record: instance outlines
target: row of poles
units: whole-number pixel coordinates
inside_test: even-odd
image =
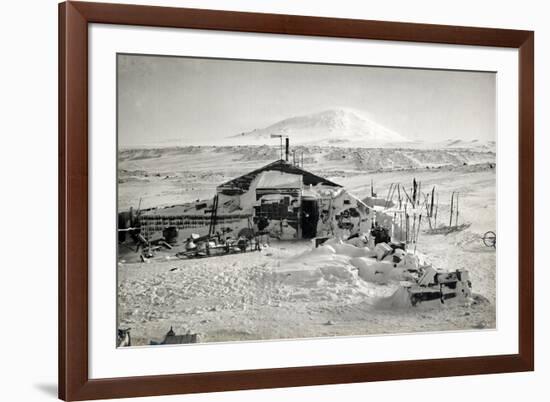
[[[411,186],[407,192],[406,187],[399,183],[391,183],[389,187],[385,200],[384,209],[389,209],[393,207],[393,225],[399,224],[399,233],[400,241],[405,241],[406,244],[413,244],[416,252],[416,246],[420,233],[422,222],[427,220],[430,230],[438,229],[437,223],[439,208],[439,196],[434,185],[430,192],[422,193],[422,183],[414,178]],[[450,200],[449,227],[458,226],[459,212],[459,192],[452,192]],[[373,182],[371,180],[371,196],[375,197]]]

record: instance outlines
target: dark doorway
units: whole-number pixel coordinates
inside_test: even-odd
[[[317,233],[317,225],[319,217],[317,200],[311,199],[302,199],[302,212],[301,217],[302,233],[302,237],[307,239],[316,237]]]

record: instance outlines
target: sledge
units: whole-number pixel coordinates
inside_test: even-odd
[[[468,270],[458,270],[450,272],[436,269],[430,266],[424,270],[423,274],[416,283],[409,283],[402,286],[407,290],[411,304],[414,307],[424,302],[437,300],[444,305],[447,300],[455,298],[466,302],[472,296],[470,276]]]
[[[187,243],[186,250],[176,253],[176,257],[183,259],[205,258],[215,256],[251,252],[260,250],[258,241],[252,242],[246,238],[241,238],[237,239],[227,239],[224,243],[220,243],[210,240],[206,241],[197,241],[198,245],[193,242],[192,240]]]

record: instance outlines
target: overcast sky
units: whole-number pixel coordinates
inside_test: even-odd
[[[120,147],[147,145],[210,143],[235,134],[265,127],[285,118],[336,108],[350,108],[358,110],[384,126],[412,140],[439,141],[447,139],[482,140],[496,140],[496,74],[492,73],[308,64],[128,55],[118,55],[118,134]]]

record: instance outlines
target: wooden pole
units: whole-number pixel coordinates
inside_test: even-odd
[[[439,196],[437,193],[436,204],[434,220],[434,226],[437,230],[437,222],[438,208],[438,204]]]
[[[398,191],[398,198],[399,206],[399,210],[401,210],[402,206],[402,202],[400,188],[400,186],[399,183],[397,187]]]
[[[408,220],[407,207],[407,202],[405,205],[405,241],[407,245],[408,243],[408,222],[409,224]]]
[[[429,214],[430,218],[433,217],[434,201],[435,185],[432,189],[431,196],[430,212]]]
[[[430,229],[430,230],[434,228],[432,226],[431,219],[429,209],[429,192],[425,197],[425,206],[427,213],[427,217]]]
[[[458,222],[459,210],[459,193],[456,193],[456,211],[455,226],[459,227],[458,226]]]
[[[387,208],[387,205],[390,194],[393,187],[393,183],[391,183],[389,188],[388,191],[385,201],[384,208]]]
[[[393,199],[395,195],[395,191],[397,186],[398,188],[398,184],[394,183],[392,183],[392,187],[389,198],[388,199],[385,205],[387,207],[385,208],[390,208],[392,203],[393,203]]]
[[[406,244],[409,244],[410,236],[409,237],[409,232],[410,222],[408,212],[406,215]]]
[[[413,243],[416,243],[416,235],[415,237],[416,229],[416,211],[413,215],[413,222],[412,239]]]
[[[452,227],[452,223],[454,202],[454,192],[452,192],[451,197],[450,212],[450,216],[449,227]]]
[[[390,208],[392,203],[393,203],[393,200],[395,193],[396,184],[393,184],[393,186],[388,203],[387,208]]]
[[[416,236],[415,244],[413,254],[415,254],[416,253],[417,241],[419,235],[421,223],[421,219],[422,215],[420,215],[419,218],[417,231]]]
[[[399,213],[399,241],[403,241],[403,213],[400,208]]]
[[[414,204],[412,200],[406,190],[404,186],[403,185],[403,189],[404,193],[406,196],[408,200],[412,205],[414,208]]]

